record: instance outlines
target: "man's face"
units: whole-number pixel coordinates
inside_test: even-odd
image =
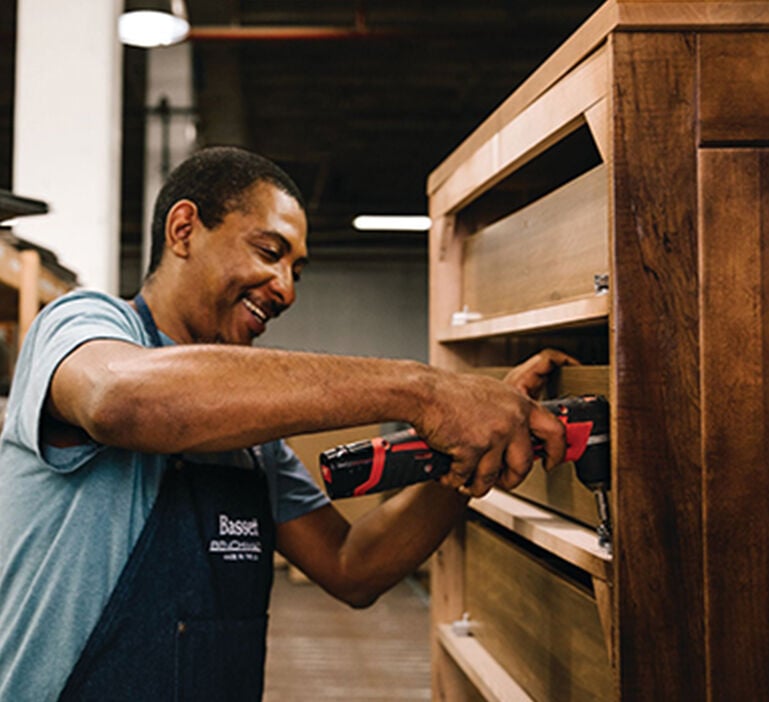
[[[221,224],[209,231],[197,218],[195,233],[192,238],[186,286],[198,309],[191,309],[186,325],[192,341],[242,344],[250,344],[253,338],[263,333],[268,322],[290,306],[295,301],[295,287],[307,259],[306,235],[307,225],[305,214],[295,199],[268,182],[258,182],[245,193],[245,207],[228,213]]]

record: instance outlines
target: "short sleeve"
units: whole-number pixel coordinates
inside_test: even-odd
[[[138,317],[124,301],[97,292],[80,291],[63,296],[49,304],[35,319],[25,339],[17,364],[7,409],[7,439],[16,443],[31,451],[53,468],[62,472],[74,471],[102,448],[93,442],[68,449],[44,450],[39,441],[41,416],[46,398],[54,373],[64,359],[82,344],[97,339],[111,339],[146,345],[145,335]]]
[[[312,477],[296,455],[282,439],[262,445],[257,451],[268,478],[275,522],[284,523],[315,510],[329,503],[329,499],[320,489]]]

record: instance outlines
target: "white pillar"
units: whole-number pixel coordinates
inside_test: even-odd
[[[59,3],[48,0],[18,0],[13,190],[20,195],[43,199],[50,204],[51,214],[21,219],[14,228],[17,234],[54,251],[62,264],[76,271],[83,285],[115,294],[118,290],[122,75],[122,49],[117,36],[117,20],[124,0],[68,0]]]

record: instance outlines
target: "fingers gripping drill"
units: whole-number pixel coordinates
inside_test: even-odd
[[[431,479],[436,479],[448,472],[452,461],[449,455],[432,449],[410,429],[367,440],[341,445],[323,452],[320,457],[321,471],[327,492],[332,499],[356,496],[397,488]],[[610,488],[609,407],[605,397],[594,395],[584,395],[545,401],[541,404],[565,424],[567,449],[564,461],[574,461],[577,478],[594,494],[600,523],[597,528],[599,543],[607,549],[611,548],[611,522],[607,493]],[[534,455],[544,457],[544,446],[533,436]]]

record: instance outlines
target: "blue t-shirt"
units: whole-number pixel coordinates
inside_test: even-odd
[[[63,449],[40,444],[39,435],[41,414],[53,373],[65,357],[82,344],[93,339],[115,339],[147,347],[152,344],[137,314],[126,302],[97,292],[77,291],[50,303],[36,319],[28,333],[17,363],[0,444],[0,702],[57,699],[112,591],[157,497],[167,457],[104,446],[93,442]],[[296,518],[329,503],[292,451],[280,440],[255,449],[268,478],[273,513],[278,524]],[[244,450],[219,454],[195,454],[190,460],[253,467],[252,453]]]

